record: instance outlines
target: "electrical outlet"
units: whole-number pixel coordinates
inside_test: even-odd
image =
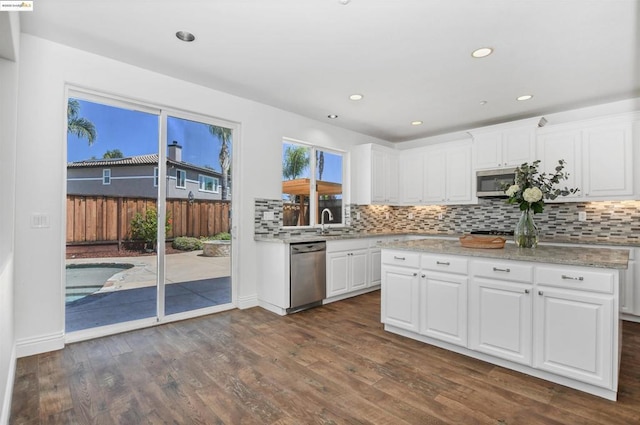
[[[263,214],[263,220],[268,221],[273,221],[275,218],[275,213],[272,211],[264,211]]]
[[[437,217],[439,221],[440,220],[443,220],[444,216],[443,213],[439,213]]]
[[[583,222],[587,220],[587,213],[584,211],[579,211],[578,214],[578,221],[579,221]]]
[[[361,219],[361,214],[360,212],[356,212],[356,219],[359,220]]]
[[[388,220],[390,219],[390,214],[389,212],[385,212],[385,219]]]
[[[409,213],[408,215],[408,219],[410,219],[410,220],[414,218],[414,214],[413,213]]]

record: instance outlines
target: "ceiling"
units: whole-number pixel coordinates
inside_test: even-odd
[[[522,118],[640,96],[640,0],[349,0],[296,0],[155,0],[36,0],[33,12],[20,12],[21,31],[273,106],[308,117],[393,142],[405,141]],[[486,45],[495,49],[492,55],[481,59],[471,57],[472,50]],[[187,44],[174,36],[181,29],[194,33],[196,40]],[[531,101],[516,101],[516,96],[533,94]],[[361,101],[348,100],[354,92],[365,96]],[[329,119],[328,114],[337,114],[339,118]],[[419,119],[423,125],[410,125]]]

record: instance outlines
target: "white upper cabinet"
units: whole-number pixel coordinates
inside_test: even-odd
[[[536,118],[472,130],[468,133],[473,135],[474,155],[474,169],[478,170],[517,167],[523,163],[532,161],[535,153],[535,131],[540,118]]]
[[[357,145],[353,148],[351,157],[352,171],[352,201],[357,204],[399,204],[399,164],[398,153],[393,149],[373,144]]]
[[[401,191],[401,203],[407,205],[441,204],[439,205],[470,203],[474,201],[472,194],[471,146],[470,141],[459,141],[440,144],[424,148],[411,149],[402,152],[400,157]]]
[[[560,159],[566,160],[565,171],[569,173],[569,179],[560,183],[562,187],[578,187],[580,192],[569,197],[558,198],[556,202],[565,200],[581,201],[637,199],[639,186],[635,181],[639,176],[634,174],[633,167],[634,159],[638,154],[637,148],[634,152],[634,126],[637,126],[637,118],[634,114],[610,118],[577,122],[540,129],[537,140],[538,157],[542,162],[541,170],[553,173]]]

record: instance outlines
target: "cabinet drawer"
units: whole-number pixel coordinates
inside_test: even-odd
[[[361,249],[367,249],[369,245],[368,239],[358,238],[353,239],[337,240],[331,240],[327,241],[326,248],[327,246],[327,252],[349,251]]]
[[[613,293],[615,278],[615,272],[609,271],[596,271],[592,269],[587,270],[580,268],[575,268],[569,267],[563,268],[541,267],[536,267],[536,283],[542,285],[597,292],[608,293]]]
[[[430,255],[423,254],[421,257],[421,269],[442,272],[462,274],[467,274],[468,270],[468,261],[466,258],[458,256],[434,255],[428,254]]]
[[[533,266],[509,262],[491,261],[473,261],[472,266],[472,274],[475,276],[516,282],[533,283]]]
[[[418,253],[411,252],[398,250],[398,251],[383,250],[382,255],[382,263],[392,265],[407,267],[418,268],[419,266],[420,258]]]

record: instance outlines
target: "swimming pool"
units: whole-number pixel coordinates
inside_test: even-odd
[[[70,264],[66,266],[66,284],[65,303],[69,303],[79,300],[100,290],[109,279],[119,272],[132,268],[133,264],[117,263],[89,263],[87,264]]]

